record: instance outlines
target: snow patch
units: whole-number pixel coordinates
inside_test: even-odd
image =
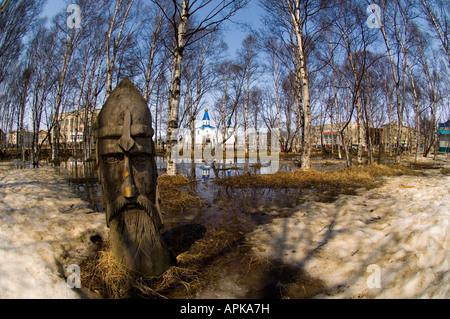
[[[76,289],[71,289],[66,285],[67,267],[72,264],[78,264],[87,257],[94,245],[89,239],[93,235],[107,236],[107,230],[105,225],[104,214],[94,213],[82,199],[78,198],[66,180],[53,169],[49,168],[39,168],[41,169],[11,170],[0,171],[0,298],[79,298],[80,296]]]
[[[429,170],[428,176],[405,176],[388,178],[384,186],[368,191],[360,191],[358,196],[341,195],[334,203],[322,203],[310,202],[300,205],[291,217],[274,219],[270,224],[263,225],[247,236],[247,240],[252,246],[255,254],[268,259],[275,259],[292,266],[301,268],[314,278],[323,281],[327,288],[327,293],[315,296],[320,298],[450,298],[450,210],[448,204],[450,200],[450,177]],[[380,270],[380,287],[371,287],[367,284],[373,273],[367,269],[371,265],[377,265]]]

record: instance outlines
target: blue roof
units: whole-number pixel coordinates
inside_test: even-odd
[[[207,128],[214,129],[216,128],[210,125],[203,125],[197,128],[198,129],[202,129],[202,130]]]
[[[206,108],[205,111],[204,115],[203,120],[210,120],[209,116],[208,111]]]
[[[439,127],[450,127],[450,120],[446,121],[448,122],[443,123],[439,123]]]

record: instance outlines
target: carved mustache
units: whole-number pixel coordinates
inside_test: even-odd
[[[135,209],[144,211],[150,218],[155,219],[154,221],[157,225],[162,223],[159,218],[155,204],[146,197],[140,194],[135,200],[129,200],[122,196],[114,200],[110,208],[111,212],[109,219],[109,223],[110,222],[122,215],[127,209]]]

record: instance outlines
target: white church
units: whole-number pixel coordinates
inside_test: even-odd
[[[195,137],[194,141],[195,145],[202,145],[202,146],[210,144],[210,146],[214,148],[218,142],[223,142],[222,135],[222,129],[218,129],[212,126],[211,125],[210,117],[209,116],[208,109],[205,109],[204,115],[202,121],[202,126],[195,128]],[[230,135],[225,144],[228,145],[234,145],[235,138],[233,133],[234,129],[230,127],[227,131],[227,135]]]
[[[244,129],[231,127],[231,119],[227,119],[230,127],[226,129],[226,140],[223,146],[222,129],[211,126],[210,116],[206,108],[202,119],[201,126],[195,128],[194,147],[194,158],[196,163],[208,163],[204,166],[206,177],[209,166],[212,162],[221,162],[231,164],[235,161],[235,149],[238,155],[242,157],[236,160],[244,161],[245,141]],[[278,133],[272,132],[270,140],[266,129],[256,131],[250,127],[248,131],[249,153],[249,162],[254,163],[258,162],[257,152],[259,152],[259,161],[266,166],[264,167],[265,173],[273,173],[278,170],[279,160],[278,153],[279,147],[278,140],[279,142]],[[172,157],[176,163],[182,163],[184,160],[191,161],[191,152],[184,152],[191,149],[191,137],[189,129],[184,129],[178,132],[178,147],[172,149]],[[221,145],[226,152],[226,158],[223,158],[217,150]],[[268,149],[269,144],[272,151],[269,156]],[[217,149],[213,156],[212,149]],[[183,151],[181,156],[180,150]]]
[[[230,125],[226,130],[225,143],[222,145],[224,138],[221,137],[223,133],[221,128],[217,128],[211,125],[211,122],[208,109],[205,110],[202,121],[200,126],[195,128],[194,135],[195,133],[194,141],[195,149],[203,149],[206,147],[213,149],[218,146],[221,146],[225,149],[234,148],[235,146],[237,150],[244,150],[245,142],[245,136],[243,128],[238,128],[236,129]],[[256,132],[254,128],[249,128],[248,132],[249,150],[252,151],[256,151],[258,144],[260,149],[267,148],[267,129],[261,129]],[[186,149],[190,149],[191,136],[189,129],[184,129],[178,132],[179,150],[181,148]],[[231,124],[231,119],[228,119],[228,124]]]

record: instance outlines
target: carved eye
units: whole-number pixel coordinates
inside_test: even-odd
[[[105,156],[104,159],[107,162],[105,163],[112,164],[117,163],[123,160],[124,156],[123,154],[112,154]]]
[[[142,164],[148,162],[149,158],[149,156],[147,155],[142,154],[138,155],[134,155],[132,158],[132,161],[135,163]]]

